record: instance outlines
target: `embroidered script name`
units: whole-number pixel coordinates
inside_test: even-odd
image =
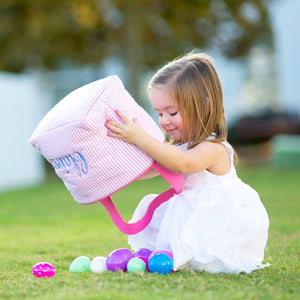
[[[58,158],[49,160],[55,169],[62,169],[69,168],[73,166],[74,167],[76,172],[80,177],[84,174],[88,174],[88,166],[87,162],[81,152],[74,152],[73,154],[69,154],[65,156]],[[69,174],[69,171],[67,171],[67,174]]]

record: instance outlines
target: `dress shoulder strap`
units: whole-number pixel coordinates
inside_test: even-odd
[[[222,142],[222,143],[226,148],[229,154],[231,165],[233,165],[234,155],[234,151],[231,145],[227,142]]]

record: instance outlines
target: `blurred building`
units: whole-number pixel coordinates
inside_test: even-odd
[[[35,184],[44,180],[45,174],[43,167],[41,158],[31,149],[27,142],[40,117],[45,113],[49,106],[49,96],[43,86],[37,74],[16,74],[0,73],[0,112],[1,116],[0,120],[1,142],[0,152],[1,162],[0,185],[0,191],[3,190]]]
[[[300,37],[297,31],[297,23],[299,23],[296,14],[300,6],[300,2],[295,0],[285,0],[287,1],[274,0],[270,9],[274,35],[274,48],[272,49],[266,47],[262,44],[252,49],[249,56],[244,59],[244,69],[239,69],[234,74],[235,78],[232,81],[235,86],[237,81],[240,89],[238,93],[232,95],[226,88],[226,80],[224,87],[224,96],[225,106],[229,107],[228,116],[231,142],[235,144],[244,144],[261,142],[269,140],[277,134],[300,134],[300,92],[297,86],[300,74]],[[228,75],[223,67],[225,81]],[[242,85],[239,84],[242,80]]]
[[[300,37],[299,30],[300,22],[298,14],[300,10],[300,1],[296,0],[275,0],[273,5],[271,7],[271,14],[274,33],[276,56],[277,66],[276,64],[277,71],[279,92],[279,96],[282,106],[285,110],[297,112],[300,115],[300,89],[298,88],[300,75]]]
[[[296,0],[274,0],[270,6],[271,18],[274,35],[274,49],[266,48],[263,44],[253,48],[249,56],[238,60],[229,61],[221,57],[217,56],[216,63],[222,81],[224,92],[224,100],[228,121],[232,122],[243,115],[248,116],[262,113],[268,110],[289,112],[300,114],[300,91],[297,87],[299,83],[300,73],[300,37],[298,28],[299,18],[296,16],[300,8],[300,1]]]

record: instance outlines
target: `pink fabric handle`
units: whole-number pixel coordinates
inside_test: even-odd
[[[154,213],[155,209],[163,203],[169,200],[176,192],[176,191],[173,187],[157,196],[150,204],[144,216],[138,221],[134,223],[126,223],[122,218],[110,197],[106,198],[100,201],[104,206],[110,215],[110,216],[114,223],[119,229],[122,232],[130,235],[135,234],[143,230],[150,222]]]
[[[168,182],[169,182],[176,192],[177,193],[179,193],[181,190],[183,182],[183,178],[182,174],[174,173],[169,170],[161,165],[155,161],[154,161],[152,165],[153,168],[160,173],[161,176]]]

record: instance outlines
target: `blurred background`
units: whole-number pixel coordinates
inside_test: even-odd
[[[134,98],[151,114],[151,109],[145,93],[146,83],[156,70],[169,61],[194,49],[205,52],[212,56],[222,82],[226,115],[229,127],[229,140],[236,148],[242,164],[269,163],[281,168],[300,168],[300,91],[299,87],[300,69],[300,36],[298,30],[300,23],[298,15],[300,4],[299,0],[188,0],[50,0],[0,0],[0,126],[1,141],[0,154],[1,160],[0,191],[36,184],[47,178],[47,167],[40,154],[27,143],[33,131],[46,112],[71,91],[89,82],[114,74],[118,75]]]

